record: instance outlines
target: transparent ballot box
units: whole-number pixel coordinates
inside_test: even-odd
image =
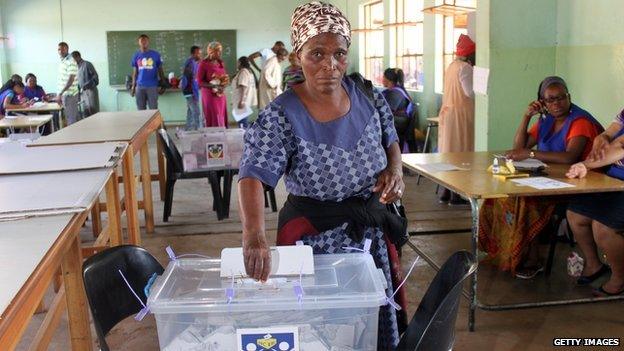
[[[314,275],[272,276],[264,285],[249,278],[220,278],[220,260],[199,258],[178,259],[170,262],[162,276],[156,279],[147,303],[157,322],[158,335],[161,350],[291,350],[314,351],[351,350],[377,350],[378,308],[386,303],[385,280],[381,271],[376,268],[371,255],[362,253],[314,255]]]
[[[242,155],[244,130],[239,128],[232,129],[218,128],[205,128],[195,131],[177,131],[178,143],[178,147],[182,157],[184,170],[188,172],[218,169],[237,169]]]

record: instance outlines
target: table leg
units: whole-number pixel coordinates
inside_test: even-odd
[[[92,224],[92,229],[94,238],[98,237],[101,230],[100,204],[99,197],[98,197],[93,205],[91,210]]]
[[[119,199],[119,187],[116,168],[114,169],[109,180],[106,185],[106,208],[108,219],[108,225],[110,232],[109,239],[110,237],[110,246],[117,246],[123,244],[120,215],[121,211]]]
[[[128,230],[128,237],[130,244],[136,245],[140,245],[141,242],[140,231],[138,216],[138,204],[136,190],[134,168],[134,153],[132,145],[129,145],[123,158],[123,177],[124,191],[125,207]]]
[[[86,298],[83,286],[82,274],[81,270],[82,260],[80,244],[79,238],[76,236],[70,245],[70,247],[63,258],[61,265],[66,293],[66,298],[71,339],[72,350],[92,350],[92,343],[90,325]]]
[[[430,136],[431,129],[432,125],[431,123],[428,123],[426,133],[425,141],[424,141],[422,153],[426,153],[427,152],[427,148]],[[421,174],[419,173],[417,177],[417,185],[419,185],[420,184]]]
[[[140,151],[141,171],[141,176],[143,195],[143,206],[147,233],[154,233],[154,228],[153,203],[151,184],[151,175],[149,159],[149,150],[147,140],[141,147]]]
[[[159,187],[160,191],[160,198],[163,202],[165,198],[166,188],[166,163],[164,158],[163,149],[160,138],[156,137],[157,156],[158,168]]]
[[[478,200],[474,198],[470,198],[471,211],[472,219],[472,239],[471,246],[472,252],[475,258],[478,262],[478,239],[479,217],[479,205]],[[471,277],[470,301],[469,320],[469,331],[473,332],[475,329],[475,313],[477,306],[478,302],[477,295],[477,283],[478,263],[477,264],[477,268]]]

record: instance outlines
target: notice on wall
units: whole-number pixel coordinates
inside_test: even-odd
[[[473,71],[473,89],[475,94],[480,94],[487,95],[488,84],[489,74],[489,69],[481,67],[474,66]]]

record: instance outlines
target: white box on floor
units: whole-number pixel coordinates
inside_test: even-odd
[[[384,279],[381,271],[376,268],[371,255],[362,253],[314,255],[315,275],[289,277],[273,276],[265,285],[249,279],[220,278],[220,260],[202,259],[180,259],[170,262],[162,276],[157,279],[148,298],[148,304],[156,319],[161,350],[277,350],[324,351],[341,350],[376,351],[379,307],[385,304]],[[298,286],[302,286],[303,294],[298,296]]]

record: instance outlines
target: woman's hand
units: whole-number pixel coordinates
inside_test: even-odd
[[[258,233],[260,234],[250,235],[249,239],[243,238],[243,249],[244,263],[247,275],[257,280],[264,282],[268,279],[271,268],[271,259],[270,250],[265,238],[264,234]]]
[[[569,178],[584,178],[587,174],[588,170],[586,165],[582,162],[578,162],[580,163],[573,164],[565,175]]]
[[[245,108],[245,104],[242,100],[238,103],[237,108],[242,110],[243,109]]]
[[[538,100],[536,100],[531,102],[528,106],[524,116],[528,118],[540,113],[542,111],[543,107],[542,103]]]
[[[515,161],[520,161],[529,158],[531,150],[524,148],[526,149],[522,149],[510,150],[505,153],[505,157],[509,159],[511,159]]]
[[[402,169],[398,167],[389,167],[382,171],[372,192],[380,192],[381,190],[380,202],[384,204],[393,203],[401,198],[405,187],[402,177],[403,178]]]
[[[599,161],[605,158],[606,152],[610,144],[609,137],[604,133],[599,135],[595,138],[593,142],[592,149],[587,158],[589,160],[594,162]]]

